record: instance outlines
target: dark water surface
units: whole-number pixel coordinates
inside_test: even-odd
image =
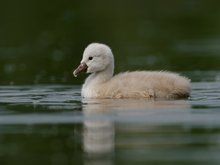
[[[96,99],[82,100],[80,94],[80,86],[50,85],[28,86],[0,86],[0,164],[40,164],[44,165],[53,164],[101,164],[105,165],[118,164],[216,164],[220,164],[220,86],[220,82],[194,82],[192,93],[190,100],[172,100],[166,101],[162,100],[152,101],[141,99],[122,99],[116,100],[108,99],[98,100]]]

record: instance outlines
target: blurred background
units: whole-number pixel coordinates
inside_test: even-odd
[[[152,1],[136,0],[111,0],[107,1],[99,0],[95,0],[91,1],[87,0],[30,0],[8,0],[0,2],[0,85],[35,84],[81,84],[86,75],[81,76],[77,79],[72,76],[73,69],[77,67],[81,58],[84,49],[90,42],[101,42],[107,44],[112,48],[116,61],[116,72],[131,70],[167,70],[176,71],[188,76],[194,81],[201,81],[208,80],[220,81],[220,36],[220,9],[219,11],[220,1],[194,0],[156,0]]]

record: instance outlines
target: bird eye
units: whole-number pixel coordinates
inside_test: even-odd
[[[88,59],[91,60],[94,58],[90,56]]]

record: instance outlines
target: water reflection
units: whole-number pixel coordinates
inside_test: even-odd
[[[134,99],[122,99],[118,100],[110,99],[93,99],[89,100],[84,98],[83,103],[83,113],[85,117],[83,124],[83,149],[87,156],[87,159],[85,159],[85,164],[93,163],[95,164],[99,163],[106,164],[113,164],[114,160],[114,156],[117,149],[117,144],[116,133],[121,134],[121,130],[123,133],[123,127],[126,131],[127,126],[132,129],[128,130],[135,134],[139,129],[139,127],[129,127],[130,124],[120,123],[120,117],[125,117],[130,119],[133,118],[137,118],[143,115],[149,114],[150,115],[161,110],[173,109],[178,110],[185,109],[190,107],[189,103],[185,100],[173,101],[152,101],[141,99],[142,100]],[[136,123],[132,126],[138,126]]]
[[[159,163],[163,164],[164,161],[168,163],[173,161],[181,163],[186,162],[190,164],[199,164],[203,161],[208,162],[212,161],[219,162],[219,158],[215,153],[219,148],[219,127],[214,128],[207,115],[203,113],[192,111],[191,102],[190,100],[171,100],[167,101],[163,100],[154,101],[144,100],[135,100],[131,99],[113,100],[109,99],[97,100],[93,99],[91,100],[83,100],[83,114],[85,118],[83,125],[83,149],[86,156],[84,160],[84,164],[113,164],[117,163],[132,164],[138,161],[153,163]]]
[[[95,103],[97,102],[88,103],[88,102],[84,104],[83,109],[83,113],[85,117],[85,119],[83,123],[83,147],[84,151],[87,155],[87,159],[85,159],[85,164],[92,164],[90,163],[98,164],[109,165],[113,164],[112,157],[114,155],[115,139],[115,127],[114,123],[115,122],[110,119],[104,119],[103,116],[108,115],[106,116],[111,115],[111,111],[107,111],[105,104]]]

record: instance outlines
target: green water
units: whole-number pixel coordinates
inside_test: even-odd
[[[38,164],[47,165],[66,164],[83,165],[97,164],[108,165],[159,164],[164,165],[168,164],[193,165],[219,164],[220,142],[220,45],[219,1],[193,0],[188,1],[182,0],[129,1],[119,0],[105,1],[97,0],[93,1],[83,0],[43,1],[10,0],[1,2],[0,7],[0,165],[7,165],[30,165]],[[151,101],[141,100],[90,100],[82,99],[80,95],[80,89],[86,74],[74,79],[72,72],[79,64],[84,49],[90,42],[100,42],[108,44],[112,48],[116,62],[116,73],[129,70],[168,70],[178,72],[192,79],[192,94],[188,100]]]
[[[51,85],[29,86],[0,86],[0,163],[5,165],[18,164],[22,164],[26,165],[31,164],[104,164],[166,164],[220,164],[219,154],[220,148],[219,138],[220,134],[220,86],[218,82],[201,82],[199,83],[193,83],[193,88],[191,98],[187,100],[165,100],[151,101],[143,99],[121,99],[117,100],[107,99],[82,99],[80,95],[80,86],[71,86],[63,85],[55,86]]]

